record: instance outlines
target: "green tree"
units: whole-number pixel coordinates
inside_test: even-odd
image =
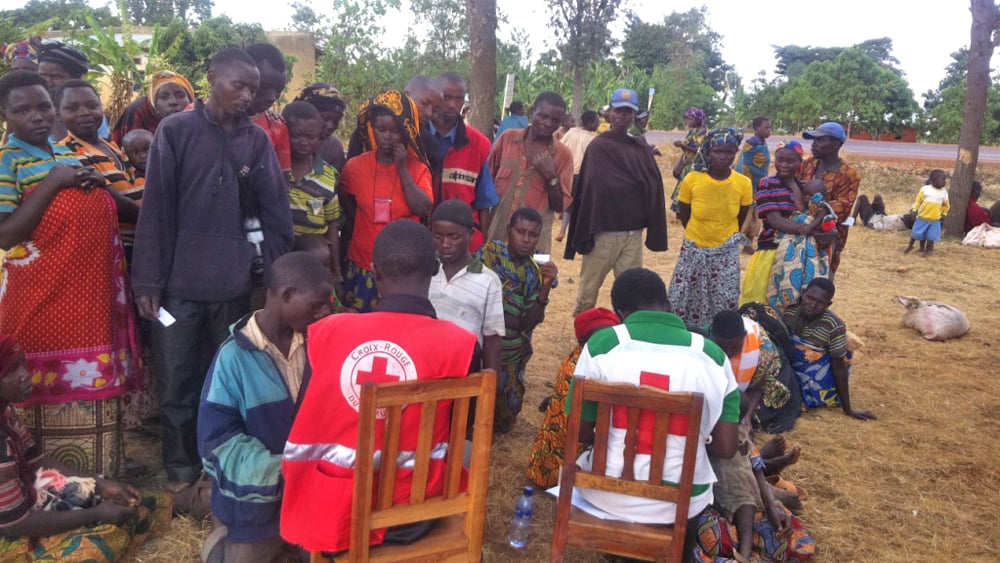
[[[138,25],[150,26],[158,23],[165,25],[176,19],[181,19],[188,23],[195,23],[211,18],[213,4],[212,0],[128,0],[128,9],[132,19]]]
[[[707,21],[708,10],[704,6],[697,9],[693,8],[685,12],[674,12],[664,18],[662,23],[645,23],[634,13],[629,13],[625,39],[622,44],[622,60],[649,74],[658,65],[680,65],[697,70],[705,82],[717,91],[723,91],[728,84],[727,75],[734,68],[726,63],[721,54],[721,36],[710,28]]]
[[[858,48],[847,48],[830,61],[819,61],[808,64],[799,76],[791,80],[781,98],[782,114],[794,127],[803,127],[822,121],[839,121],[847,126],[848,132],[859,125],[874,135],[913,123],[915,115],[919,109],[908,86],[900,76]]]
[[[455,71],[467,76],[469,69],[470,37],[466,3],[461,0],[411,0],[410,10],[415,20],[423,23],[424,34],[417,36],[423,46],[422,52],[417,59],[426,74],[438,74],[443,71]],[[471,7],[488,8],[489,1],[482,6]],[[492,29],[496,27],[494,15]],[[485,22],[477,20],[480,25]],[[487,16],[486,22],[490,21]]]
[[[901,76],[902,72],[898,67],[899,62],[892,54],[892,39],[888,37],[865,40],[851,47],[803,47],[795,45],[788,45],[782,46],[772,45],[777,60],[775,72],[790,79],[799,76],[807,66],[815,62],[833,61],[845,50],[849,48],[858,49],[883,66]]]
[[[86,0],[30,0],[17,9],[0,10],[0,43],[22,40],[33,34],[46,31],[57,31],[70,30],[89,26],[87,18],[89,15],[98,27],[114,27],[120,25],[120,20],[113,14],[108,6],[93,9]]]
[[[963,79],[959,83],[950,85],[939,93],[937,103],[926,111],[919,128],[927,133],[927,140],[937,143],[957,144],[964,121],[963,111],[968,88],[967,81]],[[1000,87],[994,82],[987,91],[987,110],[984,114],[979,143],[989,145],[1000,143]]]
[[[174,20],[165,28],[161,28],[163,46],[172,46],[175,54],[171,61],[176,71],[188,78],[197,90],[203,90],[209,64],[213,56],[221,49],[227,47],[243,48],[250,44],[267,40],[265,32],[259,24],[234,23],[226,15],[204,20],[199,26],[191,29],[181,20]]]
[[[552,29],[557,39],[557,45],[563,61],[570,67],[573,77],[572,113],[578,120],[582,111],[584,91],[584,79],[587,69],[594,61],[607,55],[612,45],[611,28],[622,0],[548,0]]]
[[[399,9],[399,0],[345,0],[334,3],[331,16],[319,14],[306,3],[294,2],[293,28],[313,33],[322,52],[317,61],[316,79],[335,84],[348,102],[348,108],[356,107],[373,94],[391,88],[400,88],[402,77],[400,70],[407,60],[413,60],[397,49],[387,49],[380,43],[384,30],[383,21],[389,9]]]
[[[921,95],[924,99],[923,108],[928,111],[931,110],[939,104],[943,102],[943,92],[949,88],[955,86],[962,86],[964,92],[965,87],[964,83],[967,74],[969,53],[967,48],[963,47],[951,54],[953,61],[945,68],[945,77],[940,81],[937,90],[929,90]]]
[[[657,89],[652,109],[650,121],[658,127],[674,129],[684,127],[684,113],[689,106],[698,106],[703,108],[709,116],[708,122],[711,126],[718,112],[718,99],[716,91],[706,83],[700,73],[694,68],[677,65],[657,65],[650,78],[650,84]]]

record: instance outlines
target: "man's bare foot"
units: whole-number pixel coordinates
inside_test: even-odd
[[[797,462],[802,449],[798,446],[794,446],[791,450],[782,455],[769,458],[764,457],[765,469],[765,475],[775,475],[780,473],[784,468]]]
[[[767,459],[777,457],[785,454],[787,445],[783,434],[778,434],[759,448],[760,454],[762,458]]]

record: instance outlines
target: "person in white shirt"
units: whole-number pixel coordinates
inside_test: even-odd
[[[475,225],[471,207],[463,201],[455,199],[442,202],[431,215],[431,230],[441,265],[436,275],[432,278],[429,293],[429,298],[437,313],[439,319],[448,320],[478,336],[483,354],[483,368],[500,372],[502,340],[505,331],[502,285],[497,275],[469,253],[469,243]]]

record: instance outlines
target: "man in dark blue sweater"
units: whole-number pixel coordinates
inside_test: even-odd
[[[133,288],[141,315],[155,321],[164,309],[177,320],[172,324],[153,322],[152,345],[162,428],[163,460],[171,490],[179,492],[198,479],[202,469],[196,441],[196,419],[200,392],[213,354],[229,333],[229,325],[250,312],[251,269],[257,256],[262,256],[265,272],[273,260],[292,249],[292,226],[285,185],[274,150],[265,132],[251,123],[246,112],[259,83],[259,72],[252,58],[241,50],[226,48],[215,56],[209,70],[210,97],[205,101],[196,100],[193,110],[171,115],[159,125],[149,154],[144,199],[136,234],[133,267]],[[259,217],[259,231],[246,233],[244,217],[254,214]]]

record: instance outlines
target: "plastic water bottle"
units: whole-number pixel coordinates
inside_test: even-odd
[[[528,537],[528,533],[533,513],[534,504],[533,489],[531,486],[526,486],[522,494],[517,501],[508,539],[511,546],[518,549],[525,547]]]

